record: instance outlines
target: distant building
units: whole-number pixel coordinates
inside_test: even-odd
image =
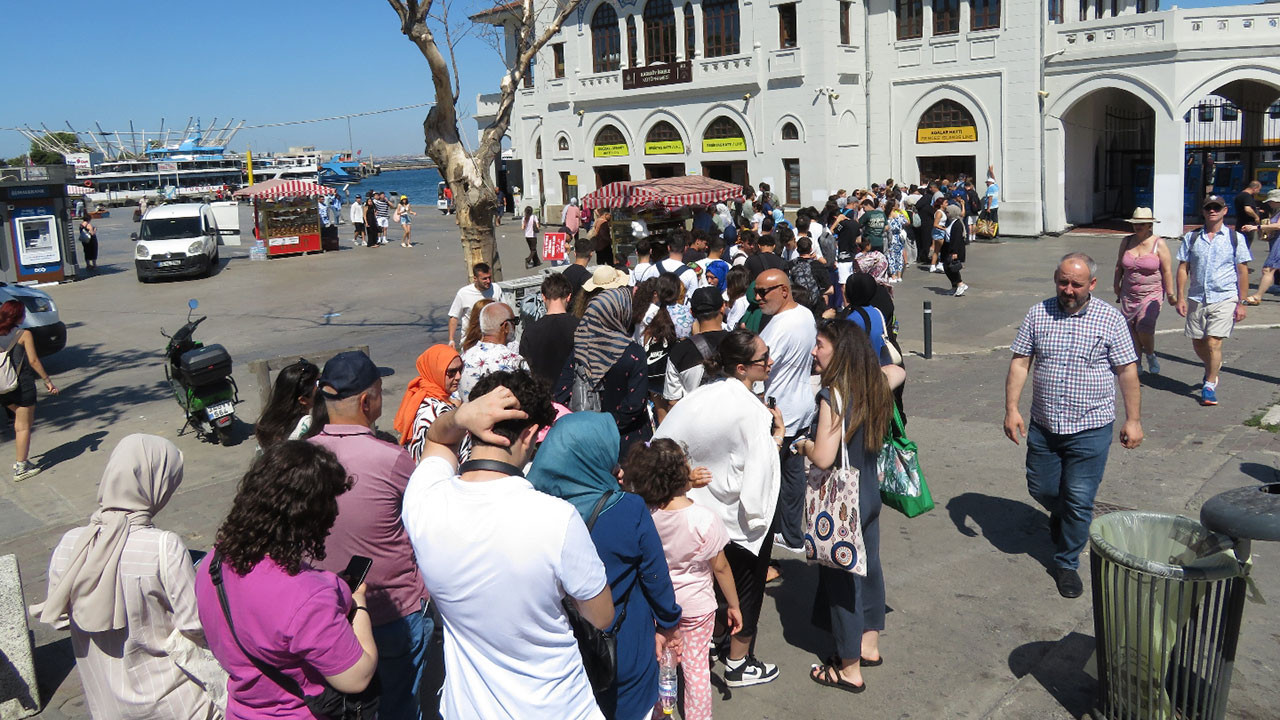
[[[1160,234],[1180,234],[1184,207],[1194,210],[1207,183],[1229,192],[1231,183],[1260,175],[1273,183],[1280,144],[1274,131],[1280,87],[1280,6],[1274,4],[1160,11],[1156,0],[1003,0],[871,0],[867,4],[828,0],[588,0],[535,59],[531,81],[518,91],[509,132],[513,158],[507,186],[521,186],[527,204],[543,203],[552,219],[567,200],[613,180],[696,173],[744,184],[768,183],[790,208],[823,204],[829,194],[892,178],[904,183],[962,173],[982,179],[991,164],[1000,183],[1002,232],[1031,235],[1128,215],[1136,205],[1153,205]],[[1234,162],[1194,143],[1190,128],[1205,105],[1237,110],[1237,120],[1217,123],[1219,141],[1233,143]],[[507,28],[507,58],[513,58],[516,3],[474,17]],[[496,113],[498,95],[479,95],[475,120],[482,128]]]

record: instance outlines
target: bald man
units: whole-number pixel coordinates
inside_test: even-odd
[[[529,370],[527,362],[509,343],[515,334],[516,317],[511,307],[503,302],[494,302],[481,309],[479,320],[482,336],[480,342],[466,351],[462,356],[464,367],[459,386],[459,394],[465,403],[471,390],[481,377],[497,371]]]
[[[1096,284],[1096,263],[1082,252],[1065,255],[1054,273],[1057,296],[1035,304],[1027,314],[1011,347],[1013,355],[1006,381],[1005,435],[1017,445],[1021,436],[1027,440],[1026,471],[1029,492],[1049,513],[1050,537],[1056,548],[1052,571],[1059,593],[1066,598],[1080,597],[1083,588],[1078,569],[1079,557],[1088,538],[1094,499],[1103,476],[1115,418],[1115,380],[1118,376],[1127,417],[1118,437],[1126,449],[1136,448],[1142,441],[1137,356],[1123,316],[1107,302],[1092,302],[1092,292]],[[1033,391],[1030,427],[1025,425],[1019,409],[1019,399],[1034,358]]]
[[[774,529],[779,533],[782,546],[796,552],[803,552],[803,505],[805,478],[803,456],[790,453],[790,446],[796,437],[807,432],[813,421],[815,413],[814,391],[810,383],[812,360],[811,354],[816,343],[816,328],[813,314],[794,300],[788,275],[780,269],[769,269],[759,274],[755,281],[755,296],[763,312],[772,317],[760,334],[768,348],[773,364],[765,389],[765,396],[776,400],[785,424],[785,435],[781,451],[782,479]]]

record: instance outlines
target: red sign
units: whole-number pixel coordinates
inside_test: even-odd
[[[560,232],[548,232],[543,234],[542,245],[542,255],[544,260],[551,261],[566,260],[566,248],[567,234]]]

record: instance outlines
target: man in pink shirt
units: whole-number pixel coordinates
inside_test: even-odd
[[[333,452],[351,477],[352,488],[338,497],[339,514],[326,541],[326,559],[315,566],[336,573],[343,571],[354,554],[372,558],[372,566],[366,578],[368,606],[379,656],[378,675],[383,687],[379,718],[421,720],[417,696],[433,621],[426,611],[427,592],[418,570],[411,543],[400,518],[404,492],[416,464],[401,446],[377,438],[372,428],[382,411],[382,382],[376,365],[361,351],[348,351],[335,356],[326,363],[317,384],[330,421],[311,441]]]

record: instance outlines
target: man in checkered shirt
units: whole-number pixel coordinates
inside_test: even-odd
[[[1083,588],[1077,567],[1088,536],[1094,498],[1103,476],[1115,418],[1115,379],[1118,375],[1127,417],[1119,435],[1122,446],[1128,449],[1136,448],[1144,438],[1140,418],[1140,395],[1136,355],[1124,317],[1105,302],[1091,302],[1091,294],[1096,284],[1096,262],[1082,252],[1065,255],[1054,274],[1057,295],[1031,307],[1012,345],[1013,356],[1006,382],[1005,435],[1017,445],[1019,436],[1027,438],[1027,479],[1030,495],[1050,512],[1050,536],[1056,548],[1053,573],[1059,593],[1066,598],[1080,597]],[[1031,424],[1027,427],[1019,410],[1019,399],[1034,358]]]

